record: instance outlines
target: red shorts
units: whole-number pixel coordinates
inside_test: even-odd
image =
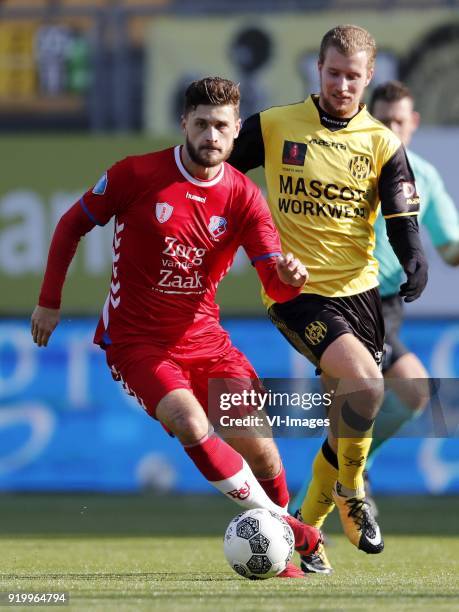
[[[171,391],[177,389],[189,389],[207,412],[208,407],[208,378],[258,380],[256,372],[244,354],[232,346],[220,356],[206,358],[189,355],[175,355],[171,356],[171,352],[159,347],[135,344],[137,345],[109,345],[106,350],[106,358],[114,379],[122,384],[128,394],[134,396],[150,416],[155,417],[156,408],[160,400]]]

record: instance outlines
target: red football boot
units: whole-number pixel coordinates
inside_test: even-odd
[[[307,555],[315,552],[322,541],[322,535],[319,529],[306,524],[302,522],[290,515],[285,515],[283,518],[291,528],[293,532],[295,541],[295,548],[300,554]]]
[[[284,570],[279,574],[275,577],[282,578],[306,578],[307,574],[305,573],[292,562],[289,562]]]

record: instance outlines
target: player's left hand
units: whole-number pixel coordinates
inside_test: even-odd
[[[308,281],[309,275],[305,265],[291,253],[287,253],[284,257],[284,255],[279,256],[276,260],[276,266],[279,279],[284,283],[296,287],[301,287]]]
[[[428,267],[427,262],[421,255],[408,261],[404,267],[407,277],[407,281],[401,285],[399,295],[403,297],[405,302],[411,302],[419,298],[427,283],[428,277]]]

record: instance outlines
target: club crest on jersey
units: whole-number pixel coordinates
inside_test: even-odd
[[[92,191],[93,194],[98,195],[104,195],[108,184],[108,180],[107,173],[105,173],[98,181],[94,187]]]
[[[208,226],[208,230],[215,239],[218,238],[226,232],[227,226],[227,221],[224,217],[216,216],[211,216]]]
[[[155,211],[157,220],[161,223],[167,222],[170,218],[172,214],[174,207],[167,203],[156,203]]]
[[[366,179],[370,175],[371,169],[371,161],[369,157],[364,155],[353,156],[349,163],[349,169],[352,175],[356,178],[361,180]]]

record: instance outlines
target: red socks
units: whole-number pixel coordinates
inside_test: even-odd
[[[206,479],[212,482],[217,481],[226,480],[238,472],[243,468],[243,457],[213,432],[195,444],[183,447],[196,466]]]
[[[257,479],[270,499],[279,506],[286,508],[289,502],[289,495],[284,467],[282,466],[280,471],[274,478],[264,479]]]

